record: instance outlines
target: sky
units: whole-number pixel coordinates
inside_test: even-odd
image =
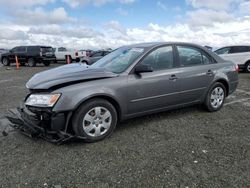
[[[211,46],[216,48],[228,45],[241,44],[250,44],[250,1],[244,0],[148,0],[8,0],[0,0],[0,48],[10,48],[20,45],[47,45],[55,47],[61,47],[61,46],[78,49],[91,49],[114,48],[125,45],[136,43],[164,41],[174,41],[191,42],[203,45]]]

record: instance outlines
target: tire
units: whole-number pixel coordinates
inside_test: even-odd
[[[117,122],[117,114],[116,110],[112,104],[105,100],[101,99],[95,99],[88,101],[80,106],[75,112],[72,119],[72,126],[74,133],[78,136],[85,138],[84,141],[89,143],[99,141],[111,135],[115,129]],[[99,114],[101,115],[96,115]]]
[[[250,73],[250,62],[247,62],[245,65],[245,72]]]
[[[2,64],[5,66],[10,66],[10,62],[8,58],[4,57],[2,60]]]
[[[46,61],[42,63],[46,66],[50,66],[51,62],[47,61]]]
[[[75,62],[78,63],[80,62],[80,58],[76,58]]]
[[[33,58],[29,58],[27,64],[29,67],[35,67],[36,65],[35,59]]]
[[[219,82],[215,82],[209,90],[206,97],[205,101],[204,105],[205,104],[206,109],[210,112],[214,112],[218,111],[222,108],[225,101],[226,95],[226,90],[225,86],[221,83]]]

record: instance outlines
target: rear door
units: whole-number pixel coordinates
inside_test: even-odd
[[[175,78],[176,73],[177,75],[179,70],[175,67],[174,59],[175,60],[172,46],[164,46],[154,50],[145,57],[139,64],[142,64],[152,66],[154,72],[141,73],[139,74],[131,73],[128,78],[128,114],[134,114],[142,112],[152,111],[157,109],[161,109],[172,106],[177,105],[179,102],[178,92],[179,86],[179,80]]]
[[[190,46],[185,46],[177,45],[177,50],[179,55],[180,69],[179,77],[178,77],[180,84],[180,97],[181,103],[185,104],[188,103],[197,102],[201,100],[207,89],[210,85],[214,78],[214,73],[216,70],[216,64],[215,60],[211,57],[204,51],[198,48]]]

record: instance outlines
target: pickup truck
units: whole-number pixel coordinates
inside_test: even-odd
[[[55,56],[56,56],[56,60],[59,61],[64,61],[66,60],[67,62],[67,56],[69,56],[70,62],[74,61],[79,62],[82,57],[86,56],[87,55],[82,52],[72,49],[68,49],[64,47],[60,47],[58,48],[53,48]]]

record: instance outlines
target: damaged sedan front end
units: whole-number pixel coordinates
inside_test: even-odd
[[[12,110],[10,110],[8,115],[6,116],[8,120],[12,123],[11,125],[14,129],[18,130],[22,133],[30,137],[39,137],[44,139],[50,142],[60,144],[72,139],[72,138],[76,138],[75,136],[68,131],[68,126],[69,120],[72,114],[73,113],[69,113],[67,114],[63,113],[55,114],[49,110],[38,110],[40,111],[35,110],[32,112],[27,108],[25,106]]]
[[[103,69],[92,69],[82,64],[71,64],[39,73],[34,76],[27,82],[26,86],[30,92],[25,99],[22,105],[16,109],[9,110],[9,111],[6,117],[11,123],[11,127],[30,137],[40,137],[50,142],[59,144],[75,138],[80,139],[84,139],[84,137],[75,135],[70,125],[74,108],[72,107],[75,105],[70,105],[71,102],[67,94],[63,95],[60,91],[61,89],[71,85],[76,85],[87,81],[91,81],[114,77],[118,75],[106,71]],[[55,108],[55,106],[61,98],[63,98],[59,105],[60,107]]]

